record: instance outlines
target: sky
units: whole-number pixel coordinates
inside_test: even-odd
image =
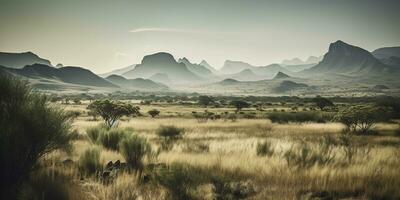
[[[143,56],[162,51],[172,53],[176,59],[186,57],[193,62],[199,62],[204,59],[216,68],[221,68],[225,60],[238,60],[259,66],[263,66],[296,57],[304,59],[310,56],[319,56],[325,54],[330,43],[340,40],[370,50],[387,46],[400,46],[400,1],[396,0],[179,0],[17,0],[0,0],[0,52],[22,52],[31,51],[51,61],[53,65],[61,63],[65,66],[82,66],[99,74],[141,62]]]

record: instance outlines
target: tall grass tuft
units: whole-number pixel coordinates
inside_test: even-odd
[[[129,167],[135,170],[137,170],[141,171],[143,168],[143,160],[144,156],[149,155],[151,152],[151,146],[148,144],[146,139],[138,136],[137,135],[133,135],[121,141],[120,149],[121,153],[125,159]]]
[[[256,148],[256,152],[258,156],[272,156],[274,154],[275,150],[273,145],[271,141],[265,140],[267,141],[261,142],[263,143],[258,143]]]
[[[87,175],[91,175],[95,174],[102,169],[102,167],[100,159],[100,150],[96,148],[91,148],[93,149],[88,149],[80,156],[78,166],[79,164],[79,170],[82,174]]]
[[[120,142],[128,136],[128,132],[126,130],[118,129],[110,129],[109,131],[105,132],[101,132],[101,133],[98,137],[98,141],[101,145],[107,149],[115,151],[118,151]]]

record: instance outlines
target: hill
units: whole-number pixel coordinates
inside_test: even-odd
[[[107,81],[88,70],[80,67],[71,67],[71,66],[59,68],[55,68],[47,65],[39,64],[34,64],[32,65],[28,65],[21,69],[3,68],[8,72],[29,78],[34,79],[52,79],[66,83],[81,85],[100,87],[119,87]]]
[[[168,90],[167,86],[160,83],[157,83],[151,80],[147,79],[140,78],[132,79],[127,79],[121,76],[117,75],[110,75],[105,79],[123,88],[139,90],[146,90],[144,91],[153,90],[157,91],[164,90]]]
[[[106,73],[100,74],[98,75],[102,77],[107,77],[114,74],[117,75],[121,75],[135,68],[136,65],[132,65],[122,68],[111,71]]]
[[[353,75],[359,76],[360,75],[375,75],[387,72],[390,72],[394,69],[384,64],[376,58],[369,52],[361,48],[356,46],[350,45],[339,40],[339,41],[330,44],[329,51],[325,54],[323,59],[320,63],[313,67],[302,72],[311,73],[335,73]]]
[[[182,83],[193,82],[201,80],[201,78],[189,70],[184,63],[178,63],[171,54],[163,52],[154,54],[145,56],[142,60],[141,64],[139,64],[133,69],[121,75],[125,77],[132,78],[149,78],[153,76],[158,73],[162,73],[167,75],[170,80],[174,83]]]
[[[31,52],[17,53],[12,53],[0,52],[0,65],[6,67],[11,68],[20,69],[28,65],[38,64],[42,64],[46,65],[51,66],[51,65],[50,61],[42,58]]]
[[[281,79],[290,78],[290,76],[282,72],[278,72],[273,79]]]
[[[188,69],[190,71],[199,76],[204,78],[208,78],[214,75],[213,74],[209,69],[208,69],[204,66],[199,64],[195,64],[191,63],[188,59],[184,57],[184,58],[179,59],[178,62],[181,63],[185,64],[185,65]]]

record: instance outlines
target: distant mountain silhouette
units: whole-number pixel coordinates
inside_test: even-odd
[[[71,67],[71,66],[59,68],[52,67],[47,65],[39,64],[35,64],[29,65],[21,69],[4,68],[11,73],[30,78],[35,79],[53,79],[68,83],[83,85],[89,86],[104,87],[119,87],[107,81],[88,70],[83,68],[77,67]]]
[[[304,61],[298,58],[289,59],[283,60],[281,64],[284,65],[301,65],[316,64],[320,62],[322,60],[322,56],[318,57],[314,56],[310,56],[306,61]]]
[[[182,83],[193,82],[201,80],[201,78],[192,72],[187,68],[185,64],[176,62],[175,58],[171,54],[163,52],[145,56],[140,64],[133,69],[121,75],[125,77],[132,78],[149,78],[158,73],[163,73],[167,75],[172,82],[177,83]]]
[[[273,88],[273,91],[277,93],[284,93],[290,91],[296,90],[304,88],[307,88],[308,86],[307,84],[292,82],[294,81],[282,81],[277,87]]]
[[[224,80],[217,83],[217,84],[224,85],[230,85],[238,83],[240,83],[240,81],[234,79],[228,78],[229,79],[224,79]]]
[[[205,66],[199,64],[195,64],[191,63],[188,59],[184,57],[184,58],[179,59],[178,62],[181,63],[185,64],[185,65],[189,70],[190,71],[197,75],[201,77],[208,78],[213,75],[213,72],[205,67]]]
[[[338,41],[329,45],[329,51],[325,54],[323,59],[320,63],[313,67],[302,72],[311,73],[335,73],[355,75],[377,74],[385,72],[389,72],[394,69],[384,64],[376,58],[369,52],[359,47],[353,46],[348,44],[341,41]]]
[[[256,67],[253,69],[252,69],[255,74],[260,75],[267,78],[271,78],[279,72],[283,72],[284,73],[289,74],[292,72],[278,64],[271,64],[269,65],[260,67]]]
[[[273,79],[281,79],[290,78],[290,76],[282,72],[278,72]]]
[[[251,70],[255,75],[259,76],[258,80],[269,78],[271,78],[277,73],[280,71],[289,74],[292,72],[278,64],[272,64],[265,66],[253,66],[247,63],[239,61],[232,61],[226,60],[228,61],[225,61],[224,65],[219,72],[223,74],[231,74],[233,75],[229,77],[235,78],[235,77],[238,73],[242,72],[247,69]]]
[[[166,85],[152,81],[152,80],[140,78],[132,79],[127,79],[121,76],[117,75],[110,75],[105,79],[123,88],[126,88],[140,90],[147,90],[145,91],[152,90],[160,91],[163,90],[168,90],[168,88]]]
[[[152,80],[153,80],[153,81],[162,83],[167,84],[171,83],[171,80],[166,73],[157,73],[155,74],[148,79]]]
[[[203,60],[200,62],[200,66],[201,65],[205,67],[213,73],[216,73],[216,69],[210,65],[207,61]]]
[[[392,66],[400,67],[400,47],[383,47],[385,48],[380,48],[373,51],[372,54],[382,62],[387,65]]]
[[[248,69],[252,70],[255,66],[253,66],[247,63],[241,61],[237,61],[225,60],[223,67],[218,71],[222,74],[235,74],[240,72],[246,69]]]
[[[10,53],[0,52],[0,65],[5,67],[12,68],[20,69],[28,65],[38,64],[42,64],[46,65],[51,66],[51,65],[50,61],[42,58],[31,52],[17,53]]]
[[[400,47],[382,47],[384,48],[380,48],[373,51],[372,54],[373,55],[377,58],[380,59],[385,58],[396,57],[400,57]]]
[[[241,81],[252,81],[266,79],[262,76],[257,75],[250,69],[245,69],[240,72],[229,76],[232,80],[233,79]]]
[[[313,64],[309,64],[293,65],[286,65],[283,67],[291,72],[299,72],[310,68],[318,64],[319,63],[311,63]]]
[[[114,70],[113,71],[101,74],[98,75],[102,77],[107,77],[114,74],[117,75],[121,75],[135,68],[136,65],[132,65],[122,68]]]

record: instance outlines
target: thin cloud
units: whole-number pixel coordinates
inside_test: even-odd
[[[240,33],[238,32],[227,32],[209,31],[201,30],[183,29],[165,28],[136,28],[138,29],[133,29],[128,32],[132,33],[136,33],[153,32],[160,32],[179,33],[195,33],[212,34],[225,34]]]

